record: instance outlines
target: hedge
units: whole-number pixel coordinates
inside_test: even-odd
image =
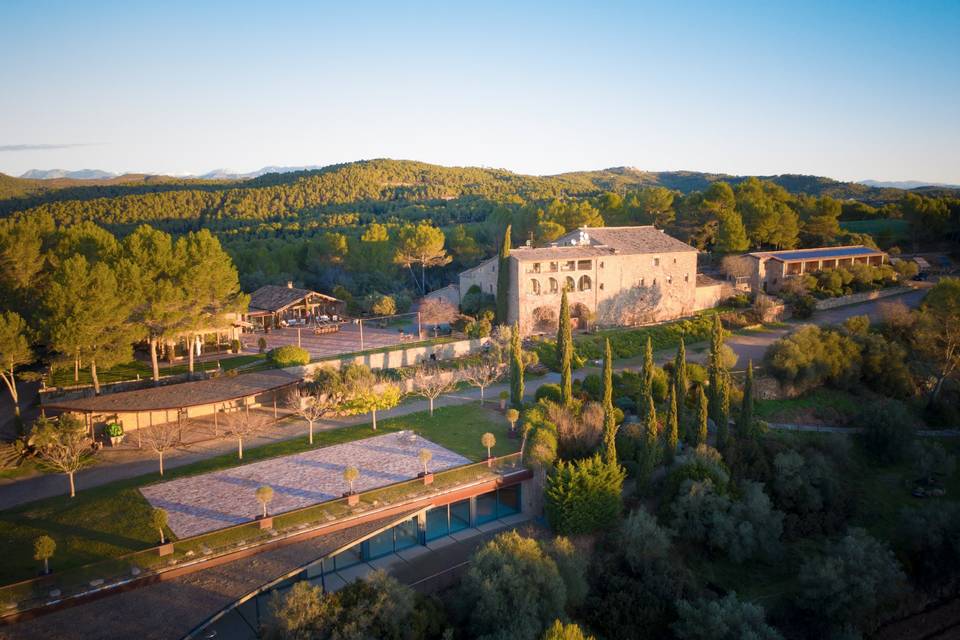
[[[310,353],[305,349],[292,345],[286,345],[271,350],[268,354],[268,359],[280,368],[308,364],[310,360]]]

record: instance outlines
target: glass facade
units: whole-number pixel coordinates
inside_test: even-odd
[[[412,518],[357,544],[322,562],[322,568],[318,565],[313,570],[327,574],[341,570],[409,548],[439,539],[462,530],[522,512],[520,485],[514,485],[480,495],[475,498],[475,509],[472,517],[469,499],[430,509],[425,513],[425,524],[422,531],[417,518]]]

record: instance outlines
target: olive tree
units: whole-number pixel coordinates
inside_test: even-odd
[[[255,494],[256,499],[262,507],[262,517],[267,518],[267,506],[272,500],[274,496],[274,490],[269,486],[265,485],[257,488]]]
[[[159,508],[154,508],[151,513],[151,521],[153,526],[157,529],[160,536],[160,544],[165,544],[165,527],[167,527],[169,518],[168,513],[165,509]]]
[[[54,554],[57,546],[55,541],[50,536],[44,535],[40,535],[34,542],[34,559],[44,562],[44,574],[50,574],[49,561]]]
[[[43,465],[68,476],[70,497],[75,497],[75,489],[74,474],[87,463],[91,454],[91,441],[82,423],[70,414],[63,414],[57,422],[42,418],[34,424],[33,435],[38,457]]]

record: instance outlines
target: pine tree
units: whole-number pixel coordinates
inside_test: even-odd
[[[560,365],[561,383],[560,381],[562,403],[568,407],[572,402],[572,362],[573,350],[571,324],[567,293],[564,289],[561,300],[559,324],[556,345],[557,359]]]
[[[668,464],[672,464],[677,450],[679,435],[677,404],[677,389],[675,385],[672,385],[670,390],[669,405],[663,435],[665,459]]]
[[[604,418],[603,451],[605,461],[610,464],[617,464],[616,446],[615,442],[617,427],[612,398],[613,394],[612,367],[612,353],[609,338],[605,345],[605,356],[603,370],[603,402]]]
[[[677,414],[678,422],[681,430],[685,429],[686,421],[686,401],[688,389],[688,381],[685,348],[685,343],[681,336],[674,364],[674,380],[677,396]]]
[[[522,350],[519,327],[515,322],[511,338],[511,365],[510,376],[511,392],[511,405],[518,410],[522,407],[524,392],[524,370]]]
[[[742,437],[753,437],[754,433],[753,426],[753,374],[752,359],[749,360],[743,390],[743,397],[740,414],[740,420],[738,425],[738,434]]]
[[[697,385],[697,414],[695,426],[695,445],[706,444],[708,433],[708,401],[702,385]]]
[[[503,240],[500,248],[497,278],[496,309],[496,321],[499,325],[507,323],[509,288],[510,283],[509,264],[509,258],[511,247],[511,225],[507,224]]]

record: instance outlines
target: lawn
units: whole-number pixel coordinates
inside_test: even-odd
[[[808,424],[821,423],[841,427],[860,411],[864,404],[866,398],[843,391],[821,387],[796,398],[770,400],[758,399],[755,403],[755,415],[764,421]]]
[[[5,584],[35,576],[39,567],[32,554],[33,541],[41,534],[51,535],[58,545],[53,562],[54,568],[62,570],[147,548],[156,544],[156,533],[149,524],[150,506],[138,491],[139,487],[159,481],[158,474],[149,474],[78,492],[77,498],[60,497],[43,500],[0,512],[0,557],[6,558],[0,566],[0,583]],[[432,418],[425,412],[378,421],[378,430],[373,433],[369,424],[357,425],[316,433],[313,447],[303,437],[245,450],[243,463],[294,453],[380,434],[409,429],[472,460],[482,460],[487,453],[480,443],[481,434],[489,431],[495,434],[497,443],[492,452],[497,456],[518,451],[520,441],[507,438],[508,425],[499,412],[473,404],[437,408]],[[235,466],[239,462],[234,454],[226,454],[167,471],[164,481]]]
[[[134,361],[98,371],[98,377],[101,384],[148,378],[152,376],[152,370],[149,364],[139,361]],[[218,364],[225,370],[229,370],[253,363],[266,357],[262,355],[248,355],[230,356],[226,354],[223,359],[195,363],[195,370],[207,370],[216,369]],[[78,377],[78,381],[74,381],[74,372],[72,368],[55,369],[51,374],[50,386],[62,387],[80,384],[93,384],[89,368],[81,369]],[[188,364],[180,364],[172,366],[160,366],[160,376],[166,376],[182,374],[188,371]]]

